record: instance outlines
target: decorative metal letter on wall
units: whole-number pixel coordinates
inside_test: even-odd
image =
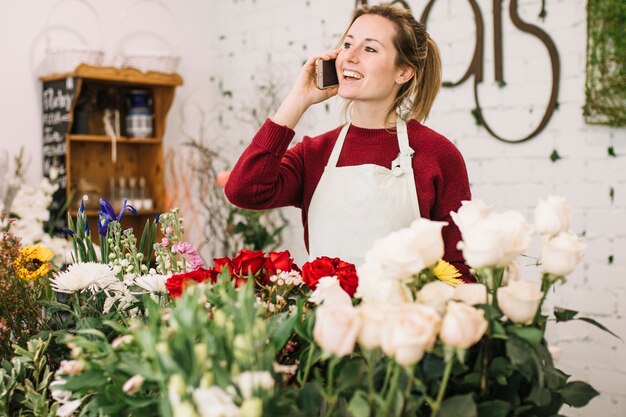
[[[483,55],[484,29],[482,15],[476,0],[468,0],[471,6],[476,25],[476,45],[473,58],[465,74],[458,81],[445,86],[452,87],[459,85],[468,79],[470,75],[474,75],[474,95],[478,117],[488,132],[494,137],[502,141],[510,143],[519,143],[531,139],[544,129],[556,108],[559,86],[560,63],[556,46],[548,34],[538,27],[523,21],[520,17],[518,11],[518,0],[510,0],[509,13],[513,25],[521,31],[537,37],[545,46],[549,53],[552,71],[552,85],[550,98],[542,119],[538,126],[528,135],[518,139],[505,138],[497,134],[489,125],[482,112],[478,95],[478,86],[483,80]],[[494,48],[495,81],[504,82],[503,68],[502,39],[502,9],[501,0],[493,0]],[[425,9],[420,20],[425,25],[430,12],[436,0],[430,0]]]
[[[556,107],[559,88],[560,64],[558,53],[555,44],[548,34],[537,26],[527,23],[520,18],[518,11],[518,0],[510,0],[509,13],[513,25],[522,32],[529,34],[538,38],[548,51],[550,59],[552,74],[552,82],[550,98],[540,123],[530,134],[520,138],[504,138],[496,133],[484,117],[480,104],[478,93],[478,86],[483,80],[484,44],[484,24],[480,8],[476,0],[468,0],[474,16],[476,27],[476,41],[473,57],[465,73],[458,81],[444,84],[444,87],[454,87],[464,83],[472,74],[474,79],[474,95],[477,113],[481,123],[492,136],[499,140],[509,143],[518,143],[526,141],[538,135],[545,127],[549,121]],[[502,28],[502,0],[493,0],[494,48],[495,81],[504,83]],[[427,4],[420,19],[421,23],[426,25],[429,15],[436,0],[430,0]],[[357,0],[354,6],[367,5],[367,0]],[[397,0],[393,3],[398,3],[410,9],[407,2]]]

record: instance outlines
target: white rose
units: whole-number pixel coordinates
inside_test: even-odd
[[[142,376],[138,374],[136,374],[125,382],[123,386],[123,392],[124,392],[128,394],[134,394],[140,389],[144,382],[145,378]]]
[[[519,324],[531,324],[540,305],[543,295],[538,284],[522,281],[512,281],[505,287],[500,287],[497,291],[497,298],[499,306],[503,313],[513,322]]]
[[[452,301],[448,303],[446,313],[443,319],[440,335],[440,338],[444,344],[452,348],[459,349],[467,349],[478,342],[482,338],[488,327],[488,323],[484,316],[484,311],[473,307],[465,303]]]
[[[274,380],[269,372],[265,371],[247,371],[240,374],[234,378],[234,381],[238,386],[242,396],[245,399],[251,398],[256,391],[259,390],[270,391],[274,386]]]
[[[361,346],[367,349],[374,349],[380,347],[382,342],[382,335],[383,331],[386,326],[387,317],[389,310],[389,306],[385,304],[371,303],[365,302],[357,308],[361,318],[361,325],[358,337],[358,341]]]
[[[373,303],[379,303],[394,304],[408,302],[412,301],[412,292],[400,281],[389,279],[384,270],[378,263],[370,262],[357,267],[357,274],[359,278],[358,286],[356,294],[366,302]]]
[[[454,288],[454,293],[452,299],[456,301],[460,301],[465,303],[469,305],[486,304],[487,302],[487,288],[484,284],[476,283],[464,283]]]
[[[365,255],[365,264],[375,263],[379,265],[385,272],[387,279],[404,281],[414,274],[418,273],[426,267],[424,260],[421,255],[415,233],[409,228],[405,228],[394,232],[383,238],[376,241],[373,246]]]
[[[542,235],[554,236],[561,232],[566,232],[570,230],[571,216],[571,210],[567,203],[565,198],[557,196],[549,196],[547,200],[539,200],[534,212],[535,222],[535,228],[537,232]]]
[[[585,245],[578,236],[570,232],[563,232],[552,238],[544,237],[542,244],[542,248],[540,261],[542,270],[545,272],[563,276],[571,273],[576,265],[582,258]]]
[[[406,366],[410,366],[420,361],[426,351],[430,351],[433,347],[440,327],[441,319],[434,309],[427,306],[413,303],[408,303],[392,308],[387,316],[387,324],[383,331],[382,344],[382,349],[385,354],[394,358],[397,363]]]
[[[423,286],[417,295],[417,301],[423,304],[430,306],[442,316],[445,312],[447,303],[452,297],[455,291],[454,287],[441,281],[433,281]]]
[[[326,304],[337,304],[352,305],[351,297],[341,288],[340,283],[336,276],[324,277],[320,278],[316,286],[316,288],[309,298],[309,301],[319,305],[323,303]]]
[[[360,324],[360,317],[357,311],[351,305],[333,304],[324,304],[316,309],[316,318],[313,332],[313,336],[318,345],[326,352],[333,354],[338,357],[344,356],[352,352],[359,332]]]
[[[483,223],[474,226],[462,232],[462,241],[458,242],[457,248],[461,250],[467,264],[473,268],[477,269],[485,267],[497,265],[504,256],[504,252],[500,242],[500,236],[491,232],[488,224]]]
[[[515,262],[511,263],[511,265],[510,263],[504,271],[501,286],[506,286],[510,282],[515,281],[519,281],[520,279],[520,273],[519,268]]]
[[[197,408],[201,417],[240,417],[241,415],[240,411],[229,395],[221,388],[217,386],[213,386],[208,388],[201,388],[194,390],[192,395]]]
[[[447,222],[432,221],[424,218],[419,218],[411,224],[409,228],[415,235],[415,247],[420,253],[422,259],[427,267],[433,266],[443,257],[445,250],[442,234],[442,228],[448,224]]]
[[[509,211],[501,213],[496,213],[479,221],[471,227],[462,232],[463,241],[457,245],[462,251],[467,263],[474,268],[498,266],[507,266],[526,250],[531,243],[532,229],[520,213],[513,211]]]
[[[485,205],[483,201],[479,199],[475,199],[470,201],[463,201],[461,206],[456,213],[452,211],[450,214],[454,222],[462,232],[470,228],[480,221],[490,216],[492,211],[492,207]]]

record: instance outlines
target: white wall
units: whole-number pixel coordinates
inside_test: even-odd
[[[571,276],[569,282],[552,293],[548,303],[573,309],[598,320],[625,339],[626,329],[626,130],[586,125],[583,120],[586,15],[584,0],[554,0],[547,3],[547,18],[542,22],[537,18],[541,1],[521,0],[521,18],[544,29],[556,43],[561,63],[559,105],[546,129],[538,137],[521,144],[506,144],[493,139],[483,128],[477,127],[469,111],[475,107],[471,79],[458,88],[442,90],[427,124],[453,140],[466,158],[474,196],[494,205],[497,210],[517,209],[529,217],[538,199],[553,193],[567,197],[574,210],[574,230],[585,234],[588,247],[584,261]],[[349,18],[354,0],[194,0],[168,1],[180,25],[174,26],[157,10],[145,10],[155,28],[181,37],[181,74],[185,80],[170,112],[165,143],[173,150],[181,140],[181,110],[192,100],[207,113],[207,137],[214,138],[232,162],[254,132],[254,124],[246,122],[251,107],[261,107],[265,98],[254,86],[269,77],[287,89],[304,58],[333,46]],[[2,147],[15,153],[20,143],[26,145],[33,160],[28,173],[33,179],[40,177],[41,139],[39,90],[29,58],[42,54],[42,29],[53,0],[33,1],[0,3],[0,72]],[[479,92],[485,113],[495,128],[504,135],[529,132],[539,122],[549,95],[550,71],[547,52],[536,39],[515,30],[508,17],[508,1],[503,1],[505,88],[499,89],[493,80],[491,0],[479,0],[485,24],[485,76]],[[626,411],[626,352],[624,343],[584,323],[565,323],[550,327],[550,341],[563,349],[557,364],[574,378],[588,381],[603,393],[583,410],[562,410],[568,416],[622,416]],[[467,1],[441,0],[434,6],[428,28],[442,49],[445,80],[457,80],[463,73],[473,52],[475,28]],[[119,36],[119,16],[129,1],[93,1],[104,27],[103,45],[111,63]],[[328,109],[319,104],[306,115],[297,129],[297,138],[331,129],[339,123],[338,103],[333,100]],[[288,246],[301,262],[304,257],[299,226],[292,227]],[[75,1],[69,13],[82,22],[90,17]],[[539,279],[528,257],[524,279]],[[408,2],[419,16],[425,2],[413,0]],[[549,158],[554,149],[564,158],[554,163]],[[290,217],[298,224],[297,210],[288,210]],[[611,145],[618,157],[607,155]],[[528,255],[537,257],[536,244]]]

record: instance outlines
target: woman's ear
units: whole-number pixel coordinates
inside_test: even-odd
[[[412,79],[415,74],[415,73],[412,67],[403,67],[399,75],[396,79],[396,83],[399,84],[404,84]]]

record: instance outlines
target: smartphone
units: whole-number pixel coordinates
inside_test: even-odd
[[[336,86],[340,83],[339,82],[335,65],[335,59],[325,60],[319,59],[316,63],[316,82],[317,88],[321,89],[325,89]]]

